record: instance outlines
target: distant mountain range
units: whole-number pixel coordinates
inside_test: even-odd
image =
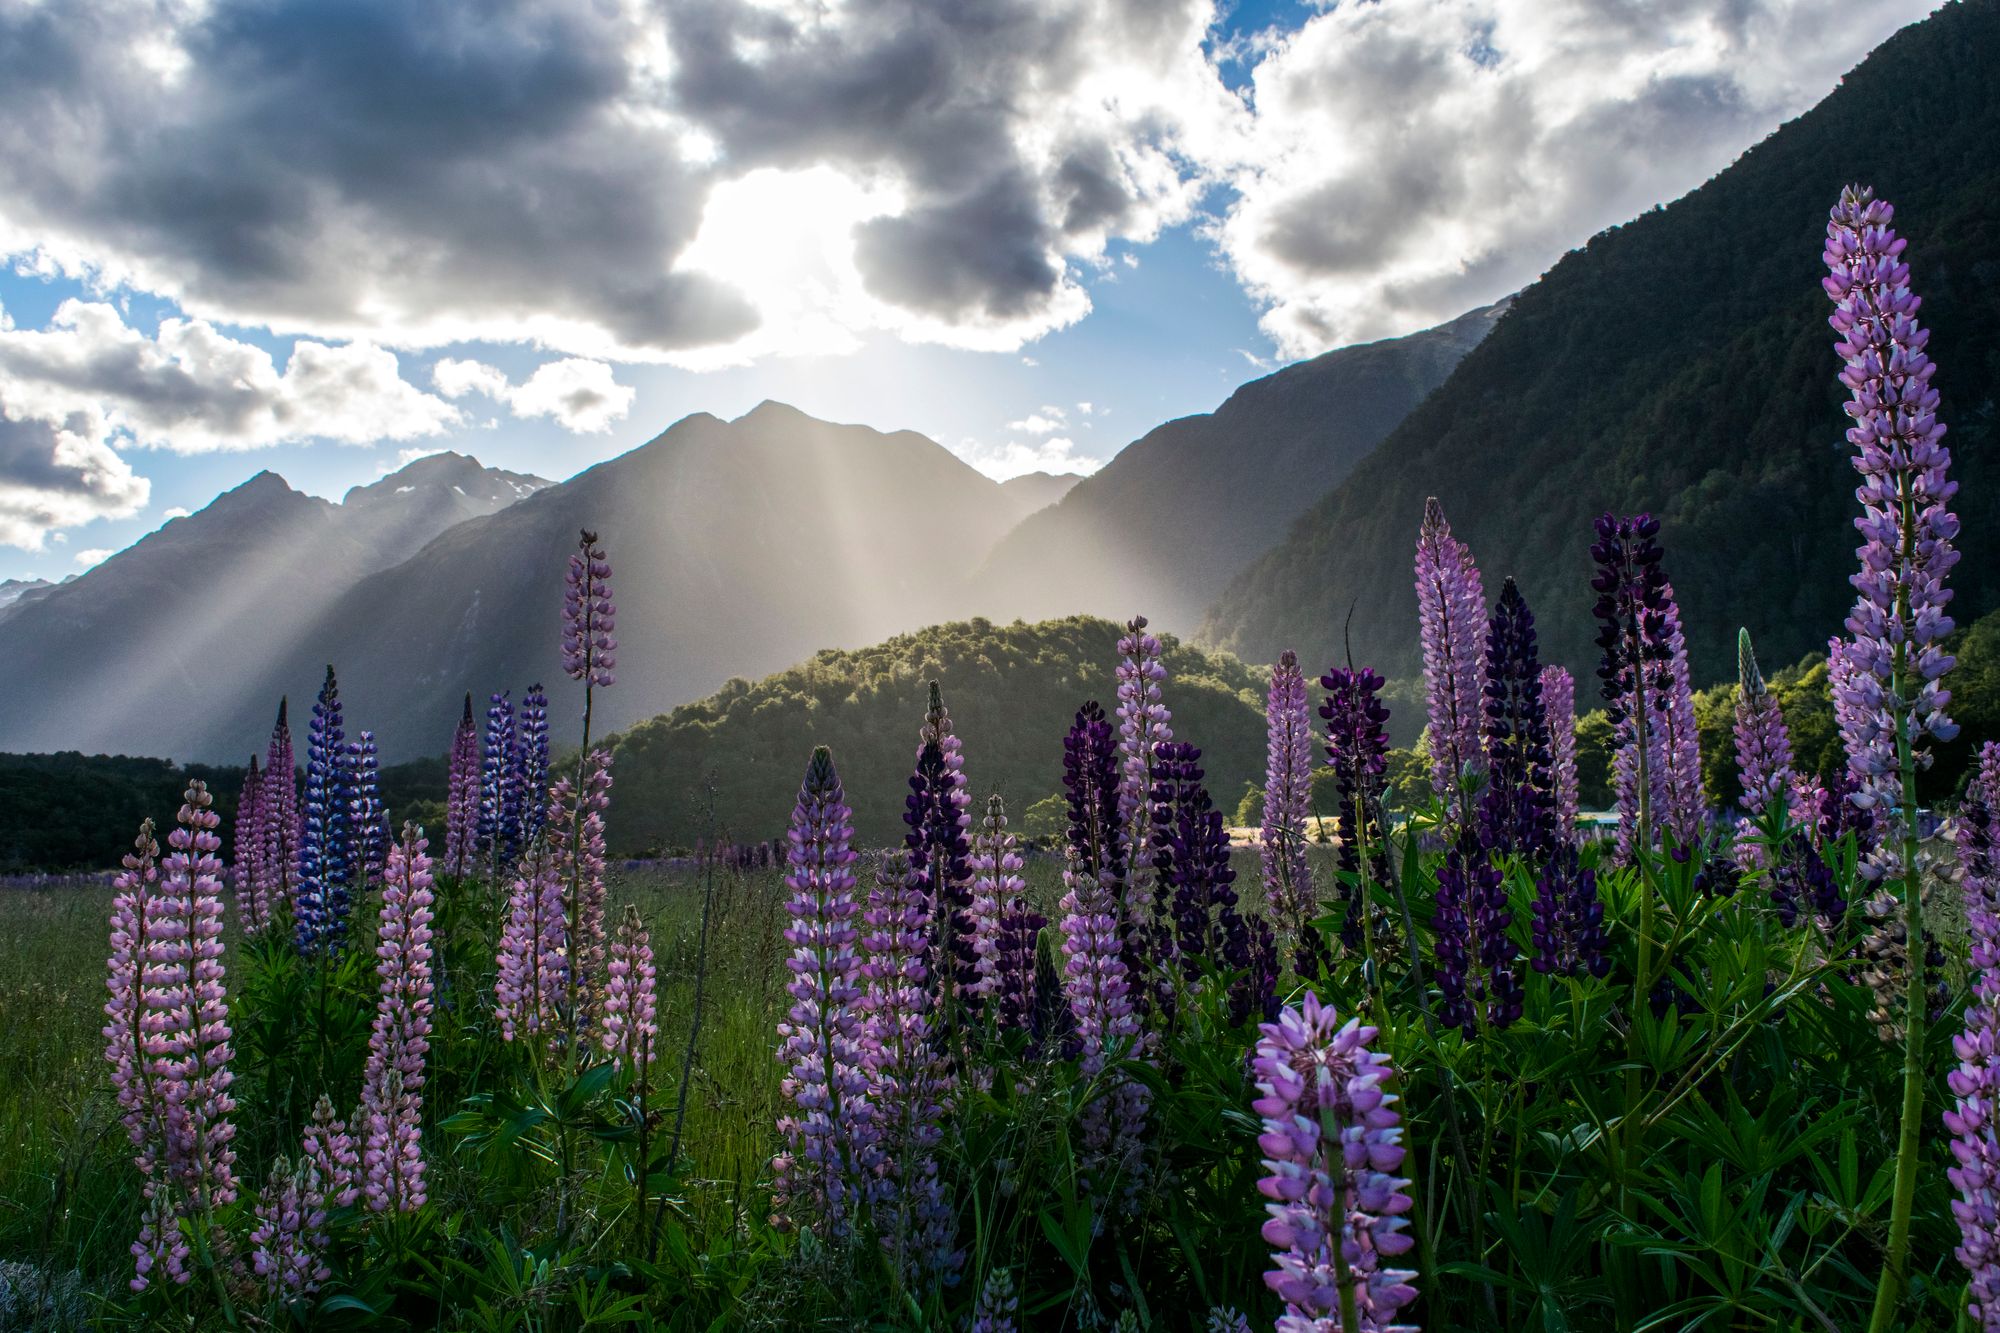
[[[1419,667],[1411,563],[1425,496],[1436,495],[1485,570],[1489,596],[1512,573],[1535,610],[1545,656],[1586,674],[1596,663],[1589,592],[1591,521],[1603,510],[1659,514],[1667,567],[1683,607],[1697,684],[1732,676],[1736,627],[1749,626],[1766,661],[1785,662],[1824,646],[1852,603],[1854,483],[1820,257],[1827,213],[1846,183],[1867,182],[1894,205],[1931,342],[1954,461],[1962,557],[1952,577],[1961,624],[2000,604],[2000,470],[1995,405],[2000,373],[2000,2],[1955,3],[1888,40],[1825,99],[1694,193],[1595,238],[1518,296],[1496,329],[1438,389],[1219,597],[1197,637],[1259,660],[1292,646],[1312,661],[1333,660],[1350,620],[1355,656],[1406,679]]]
[[[1503,302],[1414,335],[1335,350],[1243,385],[1212,413],[1181,418],[1158,426],[1119,452],[1102,470],[1074,485],[1058,504],[1030,517],[998,544],[976,575],[966,606],[1000,620],[1084,613],[1123,619],[1142,611],[1163,627],[1191,630],[1232,577],[1281,538],[1293,519],[1344,478],[1487,335],[1507,306]]]

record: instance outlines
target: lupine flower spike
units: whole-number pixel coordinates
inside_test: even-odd
[[[346,935],[351,885],[355,871],[354,838],[351,823],[351,769],[346,751],[342,707],[333,667],[329,665],[313,714],[309,738],[294,927],[300,952],[310,958],[337,953]]]
[[[1133,928],[1152,894],[1149,859],[1139,853],[1150,837],[1150,798],[1153,784],[1152,765],[1158,746],[1173,739],[1170,712],[1163,699],[1162,684],[1166,676],[1160,639],[1147,632],[1148,618],[1136,615],[1127,625],[1116,646],[1121,659],[1116,669],[1118,732],[1121,775],[1117,798],[1121,837],[1131,851],[1120,908]],[[1136,969],[1146,964],[1145,953],[1128,940],[1128,964]]]
[[[971,1320],[966,1326],[966,1333],[1018,1333],[1019,1298],[1011,1271],[1005,1268],[992,1270],[981,1287]]]
[[[1619,817],[1618,846],[1620,857],[1628,861],[1653,842],[1659,812],[1653,795],[1659,783],[1655,714],[1666,682],[1668,646],[1658,632],[1671,601],[1657,538],[1660,523],[1649,514],[1618,518],[1607,512],[1596,521],[1592,555],[1598,569],[1590,584],[1598,597],[1592,612],[1601,624],[1596,641],[1603,655],[1597,673],[1608,719],[1614,727],[1617,745],[1613,763]]]
[[[922,891],[930,900],[937,942],[953,964],[939,979],[948,987],[961,990],[975,986],[977,978],[974,936],[969,804],[961,747],[942,699],[938,682],[932,681],[904,815],[907,829],[904,840]]]
[[[1966,1009],[1964,1030],[1953,1039],[1959,1065],[1948,1078],[1955,1106],[1944,1114],[1956,1163],[1947,1173],[1960,1197],[1951,1204],[1962,1234],[1957,1256],[1970,1275],[1969,1314],[1988,1333],[2000,1330],[2000,1162],[2000,742],[1988,742],[1982,747],[1980,767],[1959,813],[1956,837],[1973,972],[1972,1001]]]
[[[1463,774],[1483,768],[1484,754],[1480,739],[1484,685],[1483,640],[1486,616],[1481,576],[1467,546],[1455,538],[1436,498],[1427,499],[1417,547],[1415,571],[1428,711],[1428,737],[1433,790],[1462,818],[1456,807]]]
[[[293,1163],[281,1158],[274,1165],[254,1208],[255,1225],[250,1235],[252,1248],[251,1269],[261,1284],[266,1300],[284,1302],[311,1294],[332,1275],[325,1260],[327,1212],[323,1184],[309,1161]]]
[[[1555,665],[1542,668],[1542,700],[1550,735],[1551,768],[1554,786],[1558,840],[1565,842],[1575,842],[1579,807],[1579,793],[1576,750],[1575,680],[1566,669]]]
[[[258,757],[253,753],[240,791],[233,837],[234,855],[231,871],[240,922],[246,934],[258,934],[271,922],[271,905],[267,872],[263,862],[263,782]]]
[[[1259,1143],[1269,1175],[1259,1182],[1270,1216],[1262,1232],[1276,1253],[1265,1283],[1286,1303],[1286,1314],[1277,1321],[1278,1333],[1414,1333],[1413,1327],[1395,1323],[1396,1313],[1415,1299],[1414,1274],[1393,1264],[1414,1245],[1403,1216],[1412,1206],[1407,1180],[1395,1176],[1405,1157],[1396,1098],[1385,1087],[1395,1076],[1387,1058],[1368,1049],[1377,1031],[1351,1020],[1342,1026],[1335,1011],[1308,990],[1301,1006],[1262,1026],[1252,1070],[1260,1096],[1252,1106],[1264,1121]]]
[[[509,896],[508,914],[499,943],[495,981],[496,1015],[504,1041],[526,1040],[554,1031],[560,1023],[560,1012],[569,994],[569,954],[565,910],[565,882],[547,845],[538,843],[516,869]],[[563,778],[557,789],[566,789],[568,780]]]
[[[521,836],[524,845],[539,835],[546,819],[550,769],[548,699],[540,683],[530,686],[523,698],[516,717],[517,733],[515,786],[519,794],[522,827]]]
[[[1367,948],[1373,931],[1375,914],[1371,909],[1368,886],[1387,883],[1386,841],[1381,821],[1380,798],[1388,748],[1386,724],[1391,713],[1377,698],[1385,679],[1366,667],[1355,670],[1334,668],[1320,680],[1327,693],[1318,713],[1326,723],[1326,754],[1336,776],[1339,842],[1338,866],[1346,875],[1357,876],[1362,889],[1350,892],[1342,937],[1349,948]]]
[[[649,934],[636,907],[628,903],[610,945],[600,1043],[605,1054],[621,1069],[635,1072],[641,1079],[652,1062],[653,1045],[657,1037],[657,973]]]
[[[576,1033],[587,1034],[598,1024],[606,954],[605,814],[609,806],[611,783],[611,751],[599,748],[585,758],[583,799],[577,803],[566,775],[551,790],[547,834],[558,884],[568,892],[562,928],[567,941],[569,995],[566,1002]]]
[[[362,1156],[366,1207],[372,1212],[411,1212],[422,1206],[427,1197],[421,1138],[421,1108],[433,1007],[431,926],[433,894],[427,842],[418,826],[406,823],[400,841],[390,849],[385,868],[377,950],[380,995],[370,1041],[362,1094],[365,1129]]]
[[[976,981],[970,991],[996,1018],[1002,1030],[1025,1028],[1034,1009],[1036,939],[1046,920],[1028,904],[1017,837],[1009,832],[1004,802],[997,793],[989,798],[987,813],[974,841],[971,862],[975,886],[973,906]]]
[[[389,815],[380,795],[379,754],[374,733],[364,729],[348,747],[350,827],[353,839],[356,885],[364,885],[378,880],[383,873],[390,842]]]
[[[851,816],[830,751],[819,746],[808,765],[790,828],[786,941],[792,946],[787,990],[794,1001],[779,1028],[779,1058],[787,1069],[780,1088],[790,1107],[777,1124],[784,1145],[774,1163],[779,1222],[814,1227],[823,1240],[840,1243],[852,1236],[869,1191],[867,1180],[873,1151],[873,1118],[862,1061],[862,994]]]
[[[481,772],[478,730],[474,720],[471,693],[466,692],[463,715],[454,735],[448,764],[446,862],[455,877],[464,877],[476,856],[480,804]]]
[[[1317,958],[1311,923],[1317,913],[1317,897],[1308,860],[1306,822],[1310,804],[1310,774],[1313,740],[1305,681],[1295,653],[1287,649],[1273,668],[1267,700],[1267,768],[1260,854],[1269,919],[1281,923],[1300,951],[1299,976],[1310,978],[1319,974],[1316,965],[1308,971],[1307,956]]]
[[[511,861],[520,850],[521,820],[521,799],[515,716],[509,691],[490,695],[481,760],[480,811],[478,825],[479,844],[496,871]]]
[[[1555,795],[1549,729],[1541,692],[1541,673],[1533,615],[1511,576],[1505,581],[1488,628],[1483,732],[1489,778],[1479,800],[1480,839],[1489,852],[1543,860],[1556,845]]]
[[[267,750],[261,793],[262,821],[262,845],[260,858],[267,880],[269,901],[274,911],[281,906],[296,918],[299,862],[302,830],[294,752],[287,716],[287,701],[282,699]]]

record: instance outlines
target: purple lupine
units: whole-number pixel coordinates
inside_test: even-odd
[[[1060,927],[1064,959],[1063,988],[1074,1023],[1081,1075],[1093,1080],[1104,1074],[1113,1056],[1135,1054],[1140,1043],[1141,1026],[1124,957],[1124,939],[1114,881],[1093,870],[1072,842],[1068,853]],[[1144,1086],[1122,1079],[1086,1103],[1078,1116],[1082,1165],[1093,1192],[1103,1195],[1121,1187],[1129,1190],[1139,1179],[1145,1114],[1150,1104]]]
[[[568,950],[568,996],[565,1006],[576,1032],[586,1035],[598,1021],[606,957],[606,889],[605,817],[610,799],[612,752],[601,748],[585,756],[583,798],[577,802],[568,776],[559,780],[550,791],[547,840],[559,885],[567,890],[563,928]]]
[[[565,910],[565,883],[547,846],[537,844],[517,868],[510,890],[507,920],[503,926],[496,957],[495,1014],[504,1041],[533,1039],[556,1029],[569,991],[569,954]],[[567,778],[556,785],[566,791]]]
[[[1739,685],[1734,720],[1734,739],[1742,789],[1742,805],[1753,816],[1762,815],[1774,802],[1788,795],[1792,779],[1792,755],[1788,732],[1777,699],[1771,694],[1759,669],[1748,629],[1739,629]]]
[[[1949,742],[1959,730],[1945,712],[1951,697],[1941,680],[1955,663],[1941,645],[1954,628],[1946,579],[1959,557],[1952,544],[1960,523],[1947,507],[1956,491],[1932,378],[1935,368],[1925,350],[1930,333],[1916,322],[1921,300],[1909,289],[1910,269],[1901,257],[1907,243],[1892,228],[1894,208],[1864,187],[1849,186],[1830,214],[1824,260],[1830,272],[1823,284],[1836,309],[1828,321],[1840,336],[1841,381],[1854,395],[1843,406],[1854,423],[1846,435],[1856,454],[1860,571],[1851,578],[1858,597],[1847,623],[1849,678],[1835,686],[1844,694],[1843,741],[1863,786],[1856,799],[1866,807],[1899,808],[1913,779],[1896,752],[1904,743],[1921,764],[1926,736]]]
[[[514,785],[519,794],[522,843],[527,843],[540,834],[546,819],[550,767],[548,699],[542,685],[536,682],[527,689],[516,716],[517,732]]]
[[[379,879],[383,874],[391,840],[388,811],[381,798],[379,752],[374,732],[363,729],[347,747],[349,806],[354,853],[354,878],[357,886],[362,887]]]
[[[1274,1268],[1265,1274],[1265,1284],[1286,1303],[1286,1314],[1276,1322],[1279,1333],[1346,1333],[1410,1331],[1394,1317],[1416,1298],[1413,1272],[1392,1266],[1415,1243],[1403,1216],[1413,1207],[1408,1180],[1394,1175],[1406,1157],[1395,1096],[1386,1090],[1396,1074],[1387,1057],[1368,1048],[1377,1031],[1352,1019],[1342,1026],[1336,1012],[1308,990],[1299,1009],[1287,1008],[1275,1022],[1264,1024],[1252,1068],[1260,1096],[1252,1105],[1264,1124],[1258,1141],[1268,1175],[1259,1182],[1270,1216],[1261,1233],[1274,1248]]]
[[[1505,1028],[1522,1015],[1523,994],[1514,966],[1519,953],[1509,932],[1512,920],[1505,878],[1470,829],[1446,852],[1437,872],[1436,907],[1432,922],[1442,1022],[1460,1028],[1468,1038],[1476,1037],[1482,1027]]]
[[[970,1322],[966,1326],[966,1333],[1018,1333],[1019,1299],[1011,1270],[1002,1268],[991,1270],[982,1284]]]
[[[1607,513],[1595,520],[1596,541],[1590,549],[1597,568],[1590,585],[1598,595],[1592,611],[1601,626],[1595,641],[1603,654],[1597,673],[1607,716],[1615,730],[1617,747],[1613,764],[1619,816],[1618,847],[1621,858],[1631,860],[1640,848],[1651,848],[1656,832],[1659,742],[1656,735],[1658,699],[1668,686],[1670,649],[1664,638],[1664,622],[1671,600],[1658,541],[1659,521],[1648,514],[1619,518]]]
[[[260,860],[265,871],[269,901],[274,911],[281,908],[295,917],[302,830],[294,751],[288,723],[288,701],[282,698],[267,750],[262,789],[263,828]]]
[[[794,1001],[779,1028],[779,1058],[787,1069],[780,1088],[791,1108],[777,1123],[784,1145],[774,1162],[776,1203],[781,1221],[813,1227],[823,1240],[845,1242],[852,1234],[868,1195],[867,1173],[872,1151],[872,1114],[862,1062],[862,994],[851,813],[829,750],[821,745],[811,756],[789,829],[787,942],[792,946],[787,990]]]
[[[1119,814],[1120,776],[1116,745],[1110,723],[1100,705],[1090,700],[1078,712],[1065,738],[1063,784],[1067,809],[1066,844],[1076,861],[1076,869],[1105,881],[1108,886],[1122,886],[1126,876],[1128,844]]]
[[[590,687],[614,684],[615,650],[615,608],[610,589],[611,566],[596,534],[583,529],[577,550],[571,554],[566,578],[562,646],[563,667],[566,674]]]
[[[1463,776],[1484,766],[1484,752],[1480,742],[1485,661],[1482,649],[1486,618],[1482,578],[1467,546],[1453,536],[1437,499],[1427,498],[1416,554],[1415,575],[1428,710],[1432,787],[1459,817],[1457,806]]]
[[[1351,948],[1363,947],[1373,922],[1371,885],[1386,883],[1389,876],[1379,797],[1386,768],[1388,708],[1378,700],[1384,678],[1366,667],[1358,669],[1332,668],[1319,682],[1327,693],[1318,715],[1326,721],[1326,754],[1335,773],[1338,802],[1338,866],[1344,875],[1357,877],[1356,887],[1347,891],[1348,909],[1342,929],[1343,941]]]
[[[303,1134],[303,1155],[320,1177],[327,1202],[337,1208],[351,1207],[361,1195],[362,1170],[359,1148],[345,1121],[338,1118],[328,1097],[322,1093],[316,1102],[312,1117]]]
[[[1317,911],[1317,899],[1307,852],[1306,820],[1310,804],[1310,775],[1313,741],[1305,681],[1295,653],[1286,649],[1273,669],[1267,699],[1267,768],[1260,853],[1268,917],[1282,926],[1302,947]]]
[[[636,907],[628,903],[609,947],[602,1020],[599,1029],[600,1047],[617,1067],[631,1072],[643,1083],[657,1036],[657,972],[649,934]]]
[[[1664,673],[1654,698],[1655,714],[1654,728],[1660,761],[1657,772],[1661,827],[1683,847],[1694,848],[1702,838],[1706,806],[1702,785],[1701,761],[1689,662],[1678,606],[1670,583],[1664,590],[1666,605],[1658,630],[1663,648]]]
[[[1478,820],[1481,841],[1489,853],[1521,856],[1538,861],[1553,853],[1557,840],[1552,755],[1533,616],[1512,577],[1506,578],[1488,627],[1483,731],[1489,777],[1479,799]]]
[[[347,934],[355,851],[351,822],[351,769],[346,751],[342,707],[333,666],[329,665],[315,706],[309,735],[294,928],[300,953],[312,958],[337,954]]]
[[[333,1275],[325,1259],[327,1244],[327,1210],[324,1184],[310,1161],[302,1159],[295,1164],[281,1158],[275,1163],[254,1208],[255,1225],[250,1235],[252,1273],[258,1278],[268,1302],[287,1302],[311,1294]]]
[[[970,862],[974,883],[972,913],[976,979],[966,993],[975,996],[983,1009],[995,1014],[1000,1029],[1025,1028],[1033,1008],[1035,938],[1046,921],[1028,905],[1017,836],[1009,832],[1003,799],[994,793],[975,839]]]
[[[1531,926],[1534,954],[1530,963],[1536,971],[1557,976],[1606,976],[1610,969],[1603,904],[1599,901],[1594,870],[1583,866],[1573,841],[1563,841],[1539,872]]]
[[[161,891],[169,919],[175,920],[185,982],[176,999],[176,1029],[168,1044],[167,1124],[170,1136],[180,1137],[181,1184],[194,1207],[203,1211],[231,1203],[236,1197],[232,1083],[228,1062],[232,1055],[223,954],[223,909],[219,895],[221,874],[219,822],[204,782],[194,781],[187,787],[161,868]]]
[[[1960,1196],[1951,1205],[1962,1236],[1956,1255],[1970,1275],[1969,1314],[1989,1333],[2000,1329],[2000,743],[1988,742],[1982,747],[1980,769],[1959,812],[1956,837],[1974,977],[1963,1029],[1952,1041],[1960,1064],[1947,1078],[1955,1106],[1944,1114],[1955,1163],[1946,1173]]]
[[[1162,936],[1154,952],[1162,959],[1178,956],[1187,979],[1198,977],[1204,961],[1236,970],[1250,965],[1248,928],[1238,911],[1227,829],[1204,784],[1200,749],[1184,742],[1165,742],[1157,747],[1152,768],[1150,855],[1155,877],[1156,917]]]
[[[1152,968],[1142,943],[1139,922],[1153,893],[1148,858],[1142,853],[1150,833],[1151,766],[1159,744],[1172,741],[1171,714],[1163,699],[1162,684],[1166,676],[1160,639],[1147,632],[1147,617],[1135,615],[1116,644],[1121,660],[1116,670],[1118,734],[1121,773],[1118,794],[1119,835],[1129,852],[1120,906],[1126,924],[1128,965],[1136,985]]]
[[[463,716],[454,734],[448,765],[446,813],[446,861],[455,877],[464,877],[476,853],[480,805],[481,767],[478,730],[473,715],[472,695],[468,691],[464,698]]]
[[[903,840],[922,891],[931,899],[936,943],[953,964],[940,980],[952,992],[973,986],[978,982],[973,944],[971,848],[968,833],[970,820],[961,749],[936,681],[932,681],[903,820],[908,829]]]
[[[954,1283],[963,1256],[954,1247],[954,1215],[938,1173],[938,1150],[953,1091],[951,1069],[939,1048],[940,1027],[934,1020],[940,997],[928,960],[936,956],[928,880],[901,850],[885,857],[877,870],[864,913],[865,1024],[860,1047],[872,1117],[876,1180],[873,1216],[877,1237],[904,1285],[915,1285],[927,1277]]]
[[[384,875],[377,947],[379,995],[362,1090],[364,1132],[362,1151],[365,1205],[370,1212],[411,1212],[421,1207],[427,1198],[421,1136],[421,1111],[433,1007],[431,924],[433,895],[428,844],[417,825],[406,823],[400,840],[389,850]]]
[[[1567,670],[1558,666],[1546,666],[1541,671],[1542,701],[1550,736],[1551,769],[1553,778],[1557,837],[1560,842],[1574,842],[1577,835],[1579,796],[1576,750],[1574,679]]]
[[[262,857],[263,799],[263,779],[258,757],[252,754],[239,795],[233,834],[233,857],[231,872],[240,923],[246,934],[257,934],[267,927],[271,920],[269,889]]]
[[[517,753],[518,737],[510,691],[501,691],[490,695],[481,754],[480,812],[477,826],[480,849],[490,859],[495,875],[520,852],[521,798]]]
[[[151,819],[143,820],[132,851],[123,854],[121,872],[114,878],[107,967],[108,1000],[102,1009],[108,1021],[102,1030],[121,1120],[135,1153],[135,1163],[149,1179],[158,1167],[165,1129],[164,1103],[152,1077],[151,1029],[155,1020],[152,1001],[169,965],[168,952],[178,947],[161,915],[157,844]]]

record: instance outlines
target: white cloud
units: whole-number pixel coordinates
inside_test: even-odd
[[[87,569],[100,563],[112,556],[116,552],[109,548],[90,548],[74,552],[74,560],[80,566]]]
[[[9,418],[61,424],[88,417],[99,439],[124,438],[136,445],[189,453],[249,449],[314,438],[357,444],[438,434],[459,421],[457,409],[403,381],[395,354],[367,344],[336,346],[303,340],[295,343],[282,373],[267,350],[227,337],[203,320],[166,319],[153,338],[128,325],[113,305],[68,299],[40,331],[0,326],[0,395]]]
[[[127,517],[143,510],[150,496],[150,482],[139,475],[101,439],[88,416],[62,423],[11,417],[4,389],[0,389],[0,544],[39,551],[50,538],[60,544],[68,540],[61,530],[97,519]]]
[[[1046,405],[1025,418],[1008,424],[1007,430],[1034,435],[1048,435],[1065,427],[1067,418],[1064,410],[1060,406]]]
[[[539,365],[521,385],[513,385],[500,369],[475,361],[443,359],[433,369],[433,379],[439,390],[453,399],[474,391],[507,405],[517,417],[549,417],[574,433],[604,432],[627,415],[636,394],[635,388],[617,383],[612,367],[602,362],[570,358]]]
[[[1038,471],[1090,475],[1104,466],[1104,460],[1077,453],[1074,440],[1059,436],[1035,441],[1006,440],[993,445],[971,438],[962,440],[953,452],[984,474],[1000,481]]]
[[[188,508],[180,506],[173,506],[162,511],[162,518],[169,521],[175,519],[189,516],[191,512]]]

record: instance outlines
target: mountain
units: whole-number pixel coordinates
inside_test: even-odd
[[[334,504],[293,490],[281,477],[263,471],[194,514],[177,518],[75,579],[15,603],[0,626],[0,749],[97,751],[240,758],[266,729],[276,696],[260,690],[284,652],[349,586],[406,556],[424,532],[494,511],[545,484],[540,479],[490,470],[459,454],[425,457]],[[217,731],[220,720],[265,714],[259,728]]]
[[[242,746],[263,727],[275,696],[316,688],[326,662],[339,666],[350,732],[364,726],[378,731],[385,759],[443,753],[459,715],[461,694],[546,685],[558,740],[572,739],[582,691],[561,673],[559,642],[564,573],[581,528],[597,532],[609,552],[618,607],[617,683],[596,696],[597,735],[710,693],[734,675],[761,675],[823,648],[863,644],[946,617],[968,567],[1016,520],[1017,508],[995,483],[922,435],[821,422],[789,406],[768,402],[732,422],[703,413],[685,418],[648,443],[487,516],[455,525],[400,563],[355,582],[283,645],[240,711],[220,719],[202,756]]]
[[[1039,471],[1011,478],[1001,483],[1002,492],[1014,499],[1023,516],[1059,502],[1082,478],[1079,474],[1055,474]]]
[[[1954,458],[1962,557],[1952,577],[1961,624],[2000,603],[2000,455],[1995,448],[1995,396],[2000,378],[2000,62],[2000,0],[1955,3],[1888,40],[1817,107],[1780,129],[1694,193],[1594,238],[1517,297],[1492,334],[1384,441],[1215,601],[1198,637],[1259,661],[1290,645],[1315,663],[1334,659],[1350,614],[1354,655],[1406,680],[1419,666],[1411,561],[1425,496],[1436,495],[1485,572],[1489,597],[1511,573],[1536,611],[1544,658],[1568,665],[1588,687],[1597,658],[1590,615],[1591,522],[1601,511],[1652,511],[1662,518],[1666,565],[1682,604],[1697,684],[1733,675],[1735,628],[1748,625],[1767,661],[1798,660],[1838,631],[1851,599],[1856,503],[1820,257],[1827,213],[1847,182],[1868,182],[1895,205],[1926,322]]]
[[[37,578],[9,579],[0,581],[0,620],[4,620],[11,611],[24,604],[32,604],[60,585],[48,580]]]
[[[993,550],[975,581],[969,606],[999,619],[1085,612],[1123,619],[1141,610],[1159,625],[1188,630],[1236,573],[1282,538],[1288,523],[1341,479],[1481,342],[1505,308],[1504,302],[1408,337],[1338,349],[1240,386],[1215,412],[1166,422],[1129,445],[1099,472],[1077,483],[1057,505],[1028,517]]]
[[[937,679],[963,745],[976,818],[991,792],[1003,794],[1017,829],[1028,806],[1061,791],[1063,736],[1080,704],[1094,698],[1114,712],[1117,625],[1097,618],[1075,618],[998,626],[982,619],[934,626],[859,650],[822,652],[762,681],[731,680],[718,694],[635,725],[618,739],[609,840],[617,854],[688,845],[710,835],[701,786],[711,775],[715,786],[715,831],[742,842],[782,835],[811,749],[820,743],[832,747],[862,841],[879,846],[901,836],[903,807],[931,679]],[[1211,792],[1224,811],[1233,813],[1246,781],[1262,782],[1266,748],[1262,706],[1267,676],[1230,657],[1206,653],[1164,637],[1165,694],[1176,738],[1202,747]]]

